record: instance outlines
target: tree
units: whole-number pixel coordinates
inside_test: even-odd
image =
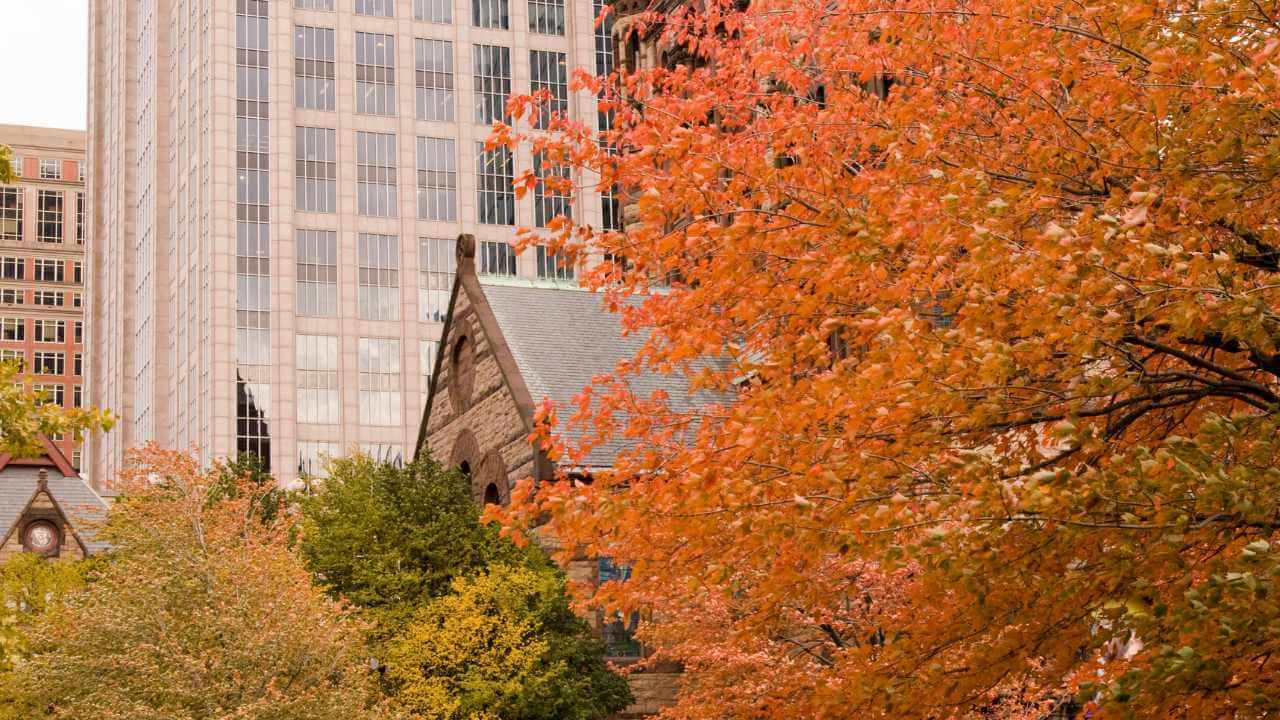
[[[373,624],[371,635],[379,663],[385,667],[385,688],[396,701],[421,717],[454,720],[550,720],[554,718],[598,720],[624,708],[632,700],[626,681],[608,668],[602,643],[592,637],[586,623],[572,614],[563,576],[536,547],[519,548],[499,537],[497,525],[482,524],[465,478],[423,454],[401,469],[358,454],[331,462],[329,476],[304,503],[300,551],[320,584],[334,596],[355,604]]]
[[[22,382],[23,367],[18,361],[0,360],[0,452],[22,457],[36,456],[44,451],[40,436],[70,435],[99,430],[109,430],[115,421],[109,411],[95,409],[67,408],[48,402],[43,393],[37,392],[28,384]]]
[[[434,460],[423,456],[404,468],[380,463],[362,454],[331,461],[330,474],[315,494],[303,500],[300,551],[309,568],[334,598],[342,598],[361,609],[379,628],[391,632],[403,625],[426,602],[447,592],[456,576],[475,572],[496,560],[519,562],[524,553],[498,538],[497,529],[479,524],[479,512],[460,473],[445,470]]]
[[[12,150],[8,145],[0,145],[0,182],[11,182],[14,178]]]
[[[371,682],[359,629],[343,608],[311,586],[308,574],[284,542],[290,518],[267,523],[251,510],[250,487],[230,499],[210,503],[208,494],[217,481],[216,473],[199,471],[194,457],[148,448],[133,454],[118,483],[126,493],[116,503],[102,535],[115,547],[84,591],[52,609],[36,624],[30,636],[30,658],[17,667],[15,681],[24,702],[22,718],[257,718],[270,720],[373,717]]]
[[[87,569],[93,560],[79,561],[50,562],[37,554],[22,552],[11,556],[0,568],[0,674],[11,670],[27,656],[27,630],[48,608],[84,586]]]
[[[1280,15],[1270,2],[1209,2],[758,0],[708,3],[632,18],[628,28],[680,61],[670,69],[641,70],[610,84],[579,76],[576,86],[605,92],[620,125],[600,142],[591,129],[562,119],[550,140],[503,127],[493,142],[526,143],[630,193],[625,233],[561,221],[523,238],[569,254],[604,253],[613,259],[584,275],[647,341],[637,356],[563,412],[590,433],[643,440],[591,483],[526,484],[515,495],[515,523],[547,519],[567,548],[614,556],[633,565],[632,580],[603,590],[598,602],[652,612],[646,638],[693,668],[675,717],[946,717],[987,710],[1042,687],[1047,701],[1075,691],[1101,714],[1140,717],[1262,717],[1280,711],[1277,527],[1280,375],[1280,114]],[[626,383],[639,371],[682,371],[726,401],[687,413]],[[628,293],[648,296],[637,308],[619,302]],[[563,448],[569,466],[582,448]]]
[[[505,720],[598,720],[624,709],[633,700],[626,680],[602,663],[603,643],[590,636],[586,623],[571,611],[562,577],[549,567],[535,568],[497,563],[472,576],[455,578],[449,594],[433,599],[421,609],[402,633],[389,643],[387,656],[388,680],[397,698],[418,716],[435,720],[469,720],[473,718],[501,718]]]

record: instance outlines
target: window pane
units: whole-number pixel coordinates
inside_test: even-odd
[[[509,148],[499,147],[486,151],[483,143],[477,143],[477,210],[479,222],[483,224],[504,225],[515,225],[515,205],[514,190],[512,186],[514,174],[512,154]]]
[[[437,238],[419,238],[419,320],[426,322],[443,322],[448,309],[456,268],[455,241],[451,239]]]
[[[498,122],[510,123],[510,117],[506,112],[505,104],[511,92],[511,72],[510,49],[502,46],[476,45],[473,49],[475,100],[475,122],[487,125]]]
[[[453,42],[442,40],[415,39],[415,69],[416,115],[418,119],[448,122],[454,121],[454,73]]]
[[[399,277],[399,245],[397,236],[361,233],[358,238],[359,276],[358,301],[360,318],[370,320],[398,320],[400,304]]]
[[[534,33],[563,36],[565,32],[565,11],[564,0],[530,0],[528,4],[530,32]]]
[[[394,36],[386,34],[356,32],[356,113],[392,116],[396,114],[395,78],[394,61],[395,55]]]
[[[296,310],[299,315],[321,317],[336,317],[338,313],[337,272],[337,240],[335,231],[296,230],[296,261],[297,267]]]
[[[417,218],[440,221],[455,221],[457,201],[457,172],[455,144],[453,139],[418,137],[417,145]]]

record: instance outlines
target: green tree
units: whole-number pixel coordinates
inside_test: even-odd
[[[209,494],[218,481],[217,471],[202,471],[190,456],[149,448],[134,454],[118,482],[126,493],[115,505],[103,533],[115,550],[83,592],[47,612],[31,631],[30,658],[19,665],[9,686],[21,697],[14,716],[26,718],[94,718],[98,720],[193,720],[211,718],[254,720],[344,720],[379,717],[360,627],[344,609],[311,584],[308,573],[286,544],[291,517],[265,522],[252,512],[249,489],[212,503]]]
[[[390,642],[387,653],[388,681],[404,707],[430,720],[465,720],[488,718],[511,720],[588,720],[605,717],[626,707],[632,699],[627,681],[602,663],[603,644],[589,634],[586,623],[571,611],[562,576],[549,567],[537,568],[497,563],[478,574],[453,580],[450,593],[426,604],[400,635]]]
[[[12,152],[10,147],[6,145],[0,145],[0,182],[11,182],[14,177],[12,162]]]
[[[87,570],[93,560],[51,562],[36,554],[23,552],[10,557],[0,568],[0,672],[9,671],[26,656],[28,649],[27,633],[31,624],[40,618],[49,606],[84,586]]]
[[[300,552],[319,582],[333,595],[361,607],[375,626],[372,631],[379,655],[386,665],[385,689],[408,709],[426,718],[526,720],[602,718],[625,707],[632,699],[626,681],[608,669],[602,644],[593,638],[586,623],[572,614],[562,574],[537,547],[518,548],[498,534],[497,526],[482,524],[465,477],[424,456],[398,469],[359,455],[334,461],[319,493],[304,499]]]
[[[454,577],[474,572],[498,559],[520,563],[530,554],[499,539],[497,528],[483,525],[464,478],[454,471],[447,471],[431,458],[420,458],[402,469],[379,463],[362,454],[334,460],[320,492],[303,500],[301,552],[309,568],[334,597],[340,597],[365,610],[381,629],[394,630],[407,622],[421,605],[447,592]]]

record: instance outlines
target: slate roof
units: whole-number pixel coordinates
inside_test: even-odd
[[[97,530],[106,519],[108,505],[81,477],[64,477],[54,468],[43,468],[48,471],[47,484],[50,493],[76,533],[84,542],[90,555],[108,550],[110,545],[97,539]],[[11,465],[0,471],[0,538],[8,535],[34,497],[38,488],[40,467]]]
[[[567,428],[573,398],[592,382],[594,376],[613,371],[620,360],[633,358],[647,337],[641,334],[623,335],[620,316],[604,307],[602,294],[581,289],[524,280],[481,277],[481,287],[536,406],[547,397],[560,409],[560,434],[568,446],[574,446],[584,435],[581,428]],[[643,373],[629,377],[629,385],[638,397],[648,397],[656,390],[664,390],[673,409],[686,411],[719,400],[715,394],[704,392],[691,394],[684,374]],[[607,442],[596,447],[583,459],[585,467],[610,467],[619,451],[631,443],[624,438],[612,438]]]

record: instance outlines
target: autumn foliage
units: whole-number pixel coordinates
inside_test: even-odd
[[[342,607],[326,597],[287,546],[290,518],[282,515],[268,522],[254,510],[257,486],[246,485],[230,498],[219,472],[200,470],[194,458],[178,453],[148,449],[134,453],[120,481],[123,492],[100,535],[114,544],[112,555],[91,571],[89,585],[50,604],[26,635],[24,659],[1,679],[5,713],[21,718],[116,718],[169,720],[207,718],[305,720],[394,717],[374,710],[375,695],[359,627]]]
[[[646,613],[645,638],[691,670],[674,717],[957,717],[999,714],[1037,717],[1075,696],[1096,716],[1250,718],[1280,713],[1280,587],[1280,438],[1280,6],[1271,1],[753,0],[745,10],[715,1],[619,20],[621,30],[653,43],[670,69],[642,67],[608,83],[580,76],[578,85],[613,99],[619,130],[605,134],[561,120],[550,139],[502,129],[497,142],[531,142],[593,188],[617,185],[630,199],[625,233],[561,221],[525,239],[598,259],[584,282],[607,291],[634,332],[651,333],[642,353],[558,415],[566,421],[644,441],[588,486],[559,483],[517,493],[516,519],[548,519],[567,547],[632,563],[632,580],[603,590],[597,601]],[[725,400],[698,413],[674,414],[662,397],[629,393],[627,378],[645,368],[689,373]],[[649,295],[639,308],[615,302],[632,293]]]

